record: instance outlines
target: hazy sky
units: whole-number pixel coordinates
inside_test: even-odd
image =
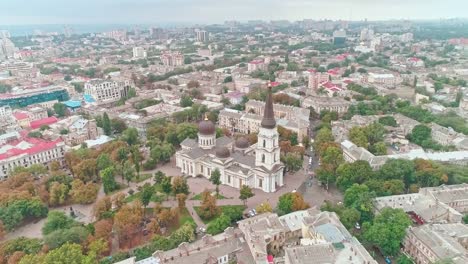
[[[300,20],[305,18],[316,19],[331,18],[329,19],[361,20],[366,18],[370,20],[399,19],[431,19],[461,17],[467,17],[468,0],[0,0],[0,24],[8,25],[17,24],[148,24],[177,22],[190,23],[215,23],[227,20],[236,20],[263,19],[267,20],[276,19]]]

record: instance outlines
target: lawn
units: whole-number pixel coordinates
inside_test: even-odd
[[[152,177],[154,175],[150,174],[140,174],[140,176],[138,177],[136,176],[131,179],[131,182],[138,183],[139,183],[148,179]]]
[[[200,193],[196,195],[191,198],[190,200],[202,200],[202,194]],[[226,199],[226,197],[220,194],[218,194],[217,197],[217,199]]]
[[[180,210],[179,221],[178,225],[171,226],[169,230],[170,232],[171,233],[178,229],[178,228],[186,223],[191,223],[195,224],[195,223],[192,217],[186,208]]]
[[[221,207],[221,212],[222,212],[226,209],[232,208],[233,209],[245,210],[246,207],[243,205],[227,205],[223,206],[219,206],[220,209]],[[211,222],[217,218],[218,217],[215,217],[211,219],[204,219],[200,217],[204,224],[207,225]],[[200,207],[198,206],[194,206],[194,209],[199,216],[200,216]]]
[[[150,200],[152,202],[157,202],[162,203],[162,202],[167,200],[167,198],[166,194],[162,193],[162,189],[160,185],[155,185],[154,187],[156,192],[153,195]],[[139,199],[140,195],[140,192],[137,192],[125,198],[124,202],[131,202],[137,199]]]

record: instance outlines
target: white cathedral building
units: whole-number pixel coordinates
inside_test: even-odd
[[[180,168],[184,174],[194,177],[201,175],[209,179],[212,172],[216,169],[220,170],[222,184],[238,188],[244,185],[267,192],[275,192],[279,187],[283,186],[284,166],[280,161],[280,156],[279,137],[274,116],[271,87],[269,87],[264,113],[258,135],[258,144],[250,145],[246,138],[241,137],[234,142],[231,138],[227,137],[216,138],[216,129],[214,123],[206,119],[199,123],[199,127],[198,140],[190,139],[184,140],[181,144],[182,149],[176,152],[176,166]]]

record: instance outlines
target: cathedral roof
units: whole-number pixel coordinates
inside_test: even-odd
[[[206,118],[204,118],[206,119],[200,122],[198,127],[199,129],[199,133],[202,135],[211,135],[215,134],[216,130],[214,123]]]
[[[228,148],[226,147],[221,147],[216,149],[216,157],[224,159],[225,158],[231,157],[230,156],[230,152]]]
[[[236,140],[235,145],[237,148],[244,149],[249,147],[250,145],[249,141],[244,137],[241,137]]]
[[[275,128],[276,124],[276,122],[274,116],[273,106],[272,91],[271,85],[269,82],[268,86],[268,90],[265,105],[263,118],[261,122],[261,127],[270,129]]]

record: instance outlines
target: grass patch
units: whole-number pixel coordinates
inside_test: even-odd
[[[202,194],[200,193],[196,195],[191,198],[190,200],[202,200]],[[220,199],[226,199],[226,197],[220,194],[218,194],[217,197],[218,201]]]
[[[152,202],[157,202],[162,203],[162,202],[167,200],[167,196],[162,191],[162,187],[159,185],[155,185],[154,187],[155,191],[150,200]],[[141,194],[140,192],[137,192],[129,196],[124,199],[124,202],[132,202],[139,198]]]
[[[135,176],[131,179],[131,182],[138,183],[139,183],[148,179],[152,177],[154,175],[150,174],[140,174],[140,176],[139,177]]]
[[[238,209],[243,211],[246,207],[243,205],[226,205],[224,206],[218,206],[221,210],[220,209],[221,213],[226,210],[231,209]],[[219,215],[209,219],[205,219],[201,217],[200,217],[204,224],[207,225],[218,217]],[[198,206],[194,206],[194,209],[196,213],[200,216],[200,207]]]

